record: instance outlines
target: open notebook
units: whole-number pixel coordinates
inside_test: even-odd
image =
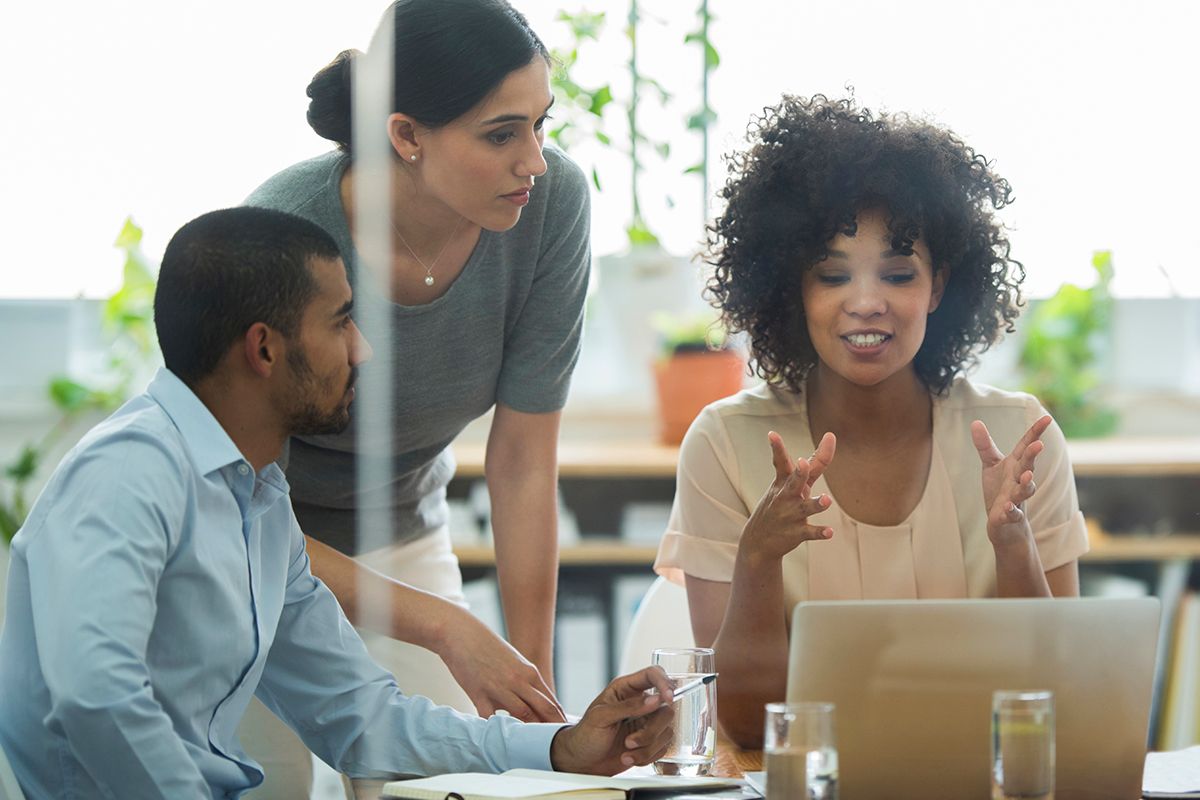
[[[670,776],[608,777],[523,769],[516,769],[501,774],[465,773],[443,775],[429,778],[388,782],[383,788],[381,797],[408,800],[446,800],[451,797],[466,800],[509,800],[513,798],[525,798],[577,800],[620,800],[667,795],[685,790],[692,792],[721,789],[738,785],[737,780],[712,778],[685,778]]]

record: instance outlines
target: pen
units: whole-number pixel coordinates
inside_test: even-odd
[[[703,686],[711,684],[717,678],[717,673],[711,673],[686,682],[674,688],[672,693],[673,697],[672,702],[676,702],[686,695],[690,694]],[[653,689],[646,691],[647,694],[658,694],[657,690]]]

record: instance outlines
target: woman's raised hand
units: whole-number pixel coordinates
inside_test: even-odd
[[[811,497],[812,485],[833,460],[837,438],[831,433],[825,433],[812,457],[792,461],[779,434],[771,431],[768,435],[776,476],[764,494],[744,528],[740,548],[749,557],[764,560],[781,558],[804,541],[831,538],[833,529],[808,524],[808,517],[828,508],[832,500],[826,495]]]
[[[987,513],[987,532],[993,545],[1001,545],[1029,534],[1028,522],[1022,506],[1036,491],[1033,471],[1036,458],[1046,448],[1040,438],[1053,420],[1049,415],[1044,415],[1031,426],[1007,456],[999,450],[983,422],[976,419],[971,426],[972,439],[982,463],[982,486],[984,502]]]

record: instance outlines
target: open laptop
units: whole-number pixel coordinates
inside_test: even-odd
[[[1131,598],[811,602],[798,605],[793,614],[787,700],[835,702],[840,800],[871,800],[875,798],[971,800],[989,798],[991,696],[996,689],[1049,689],[1054,692],[1056,712],[1056,800],[1140,798],[1160,612],[1157,598]]]

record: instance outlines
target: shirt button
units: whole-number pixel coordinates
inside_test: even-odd
[[[237,468],[238,473],[244,476],[248,475],[250,470],[248,466],[244,464],[239,464]]]

